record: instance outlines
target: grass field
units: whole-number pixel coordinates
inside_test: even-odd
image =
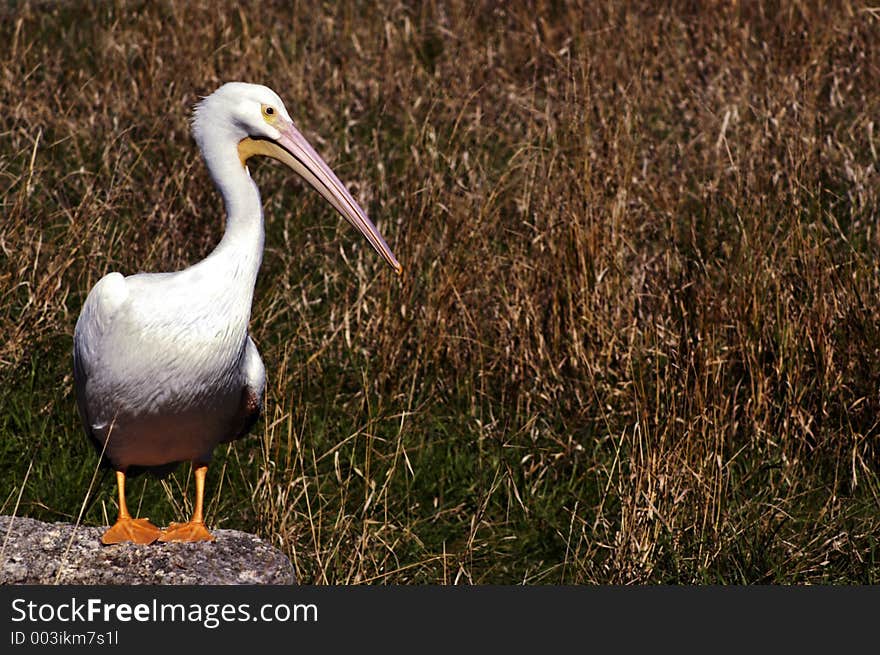
[[[266,413],[251,437],[220,448],[208,477],[211,526],[252,530],[290,554],[302,582],[325,583],[877,583],[880,578],[880,287],[878,213],[880,125],[880,11],[851,2],[386,3],[168,2],[11,2],[0,13],[0,511],[50,520],[77,520],[98,460],[81,431],[72,391],[71,351],[74,322],[90,286],[105,273],[181,269],[208,254],[222,233],[222,208],[188,131],[191,106],[226,80],[267,83],[282,96],[299,126],[375,220],[407,272],[398,280],[364,241],[308,186],[267,160],[252,167],[266,207],[267,246],[250,324],[268,370]],[[129,487],[129,504],[162,525],[187,513],[188,465],[164,481],[138,477]],[[115,488],[107,475],[82,521],[98,525],[115,517]]]

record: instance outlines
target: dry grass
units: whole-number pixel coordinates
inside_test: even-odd
[[[1,493],[14,501],[32,461],[21,510],[37,516],[76,516],[95,461],[76,424],[69,370],[70,335],[89,286],[107,271],[172,270],[206,255],[220,236],[220,206],[187,131],[189,106],[226,80],[266,82],[281,94],[299,124],[378,223],[408,272],[401,282],[315,194],[270,164],[256,170],[267,212],[267,248],[251,325],[270,374],[266,420],[253,437],[222,453],[209,482],[224,492],[210,509],[215,525],[253,528],[286,550],[308,582],[605,582],[876,582],[878,408],[880,404],[878,161],[880,90],[880,13],[852,3],[639,3],[342,3],[166,3],[27,4],[5,9],[0,28],[0,203]],[[146,483],[143,508],[161,516],[163,501]],[[101,521],[100,502],[86,520]]]

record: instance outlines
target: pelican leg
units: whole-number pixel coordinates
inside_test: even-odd
[[[119,513],[116,523],[103,534],[101,540],[103,544],[108,545],[129,542],[140,544],[151,544],[161,536],[161,531],[147,519],[135,519],[129,514],[125,500],[125,473],[117,470],[116,475],[118,490]]]
[[[191,520],[186,523],[173,523],[159,536],[159,541],[166,542],[186,542],[213,541],[214,537],[204,525],[203,514],[204,485],[208,466],[198,466],[194,472],[196,492],[196,497],[194,510]]]

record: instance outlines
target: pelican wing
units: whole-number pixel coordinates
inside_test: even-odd
[[[102,343],[110,330],[115,316],[128,299],[129,291],[124,277],[118,273],[110,273],[97,282],[87,297],[75,327],[73,355],[75,391],[78,408],[87,432],[92,439],[97,441],[95,430],[100,427],[95,421],[100,420],[90,406],[87,391],[88,383],[100,361]]]

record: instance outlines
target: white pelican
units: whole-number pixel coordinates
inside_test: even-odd
[[[225,234],[210,256],[184,270],[170,273],[140,273],[125,277],[116,271],[101,278],[90,291],[75,327],[73,358],[77,403],[86,432],[106,464],[116,469],[119,503],[117,522],[102,535],[102,543],[213,540],[204,524],[203,505],[205,475],[215,446],[242,437],[257,418],[265,386],[265,368],[248,331],[254,288],[264,246],[263,213],[258,189],[245,164],[252,155],[267,155],[286,164],[306,180],[367,238],[371,245],[400,274],[401,266],[371,221],[327,165],[296,128],[278,95],[265,86],[228,82],[195,107],[192,124],[194,135],[214,182],[223,197],[227,216]],[[163,470],[188,460],[194,464],[196,495],[192,520],[160,530],[146,519],[131,518],[125,503],[126,471],[145,469]]]

